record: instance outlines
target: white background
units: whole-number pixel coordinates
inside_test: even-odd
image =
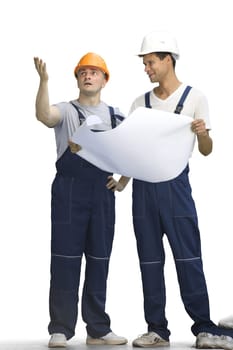
[[[39,81],[32,58],[37,55],[46,61],[49,74],[50,103],[67,101],[78,96],[73,70],[80,57],[88,51],[97,52],[105,58],[111,74],[110,80],[103,92],[102,99],[109,104],[118,106],[126,115],[134,98],[153,87],[144,72],[141,60],[135,55],[140,48],[142,39],[146,33],[156,29],[168,29],[176,36],[180,49],[181,57],[177,64],[177,74],[180,80],[198,88],[204,92],[209,100],[214,148],[212,155],[206,158],[200,155],[196,148],[190,163],[193,194],[197,208],[202,239],[203,258],[210,299],[211,315],[215,322],[233,312],[232,245],[233,226],[232,217],[232,151],[233,147],[232,130],[233,119],[232,104],[233,99],[232,78],[233,43],[232,38],[232,2],[228,0],[215,1],[195,0],[136,0],[132,1],[94,0],[41,0],[1,1],[0,16],[1,53],[0,58],[1,120],[0,142],[1,156],[1,172],[0,193],[1,197],[0,300],[0,340],[13,339],[38,339],[47,337],[50,248],[50,188],[55,172],[56,149],[53,131],[36,121],[34,104]],[[131,215],[131,182],[123,193],[117,193],[117,210],[116,231],[109,276],[107,310],[111,316],[113,330],[131,339],[146,331],[142,303],[142,289]],[[169,247],[165,241],[167,253],[166,268],[167,302],[167,316],[173,340],[193,339],[190,329],[192,322],[185,312],[180,299],[174,266]],[[76,336],[85,339],[85,326],[79,317]]]

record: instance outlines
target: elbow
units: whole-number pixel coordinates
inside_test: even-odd
[[[199,148],[200,153],[204,156],[207,156],[211,154],[213,149],[212,145],[211,143],[210,147],[206,148]]]
[[[49,117],[39,114],[41,113],[36,113],[36,117],[38,121],[50,128],[54,127],[55,125],[55,123],[48,118]]]
[[[48,113],[46,113],[42,110],[40,109],[42,108],[38,108],[36,104],[35,114],[37,119],[37,120],[42,122],[47,119],[48,119],[47,114]]]
[[[47,124],[48,122],[48,118],[47,118],[39,113],[36,113],[36,117],[38,121],[42,122],[43,124]]]
[[[199,151],[202,155],[207,156],[212,153],[213,146],[213,142],[211,138],[210,138],[208,134],[207,137],[204,137],[198,136],[198,147]]]
[[[37,120],[41,122],[47,126],[53,128],[51,127],[55,127],[60,121],[60,114],[58,109],[54,107],[55,108],[39,108],[41,107],[36,105],[36,116]]]
[[[212,153],[212,149],[211,151],[200,151],[200,152],[203,156],[207,156],[211,154]]]
[[[39,113],[36,113],[36,117],[38,121],[42,122],[43,120],[43,119]]]
[[[37,120],[43,123],[45,123],[49,122],[50,116],[50,109],[46,107],[42,106],[38,103],[36,101],[35,112],[35,113]]]

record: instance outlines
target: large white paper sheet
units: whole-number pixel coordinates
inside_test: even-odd
[[[161,182],[173,179],[179,175],[185,168],[192,153],[194,144],[195,136],[191,129],[192,118],[190,117],[143,107],[139,107],[123,121],[120,125],[113,129],[101,132],[94,132],[90,129],[94,127],[93,122],[98,124],[98,117],[91,116],[92,120],[89,124],[85,123],[73,134],[72,141],[82,146],[82,150],[77,154],[103,170],[122,175],[150,182]]]

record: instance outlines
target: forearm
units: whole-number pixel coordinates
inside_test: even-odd
[[[46,81],[40,81],[40,83],[38,91],[36,98],[36,115],[37,119],[43,123],[48,126],[50,126],[50,119],[49,121],[50,111],[49,97],[48,88],[48,82]]]
[[[209,155],[212,151],[213,146],[213,142],[207,131],[206,134],[197,135],[198,144],[198,148],[201,154],[205,156]]]
[[[213,143],[211,138],[210,138],[208,129],[206,129],[206,125],[204,120],[199,118],[200,119],[195,119],[191,124],[191,129],[197,136],[198,144],[198,148],[201,154],[206,156],[209,155],[212,151]]]

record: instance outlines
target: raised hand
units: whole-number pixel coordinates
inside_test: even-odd
[[[40,77],[41,81],[48,81],[49,78],[48,75],[46,67],[46,63],[41,59],[37,57],[34,57],[34,59],[35,67]]]

